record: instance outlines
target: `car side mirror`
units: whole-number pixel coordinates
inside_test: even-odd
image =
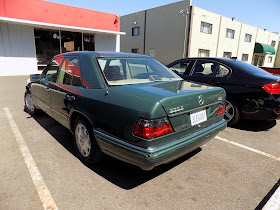
[[[39,82],[41,77],[40,74],[31,74],[30,77],[30,81],[33,82]]]

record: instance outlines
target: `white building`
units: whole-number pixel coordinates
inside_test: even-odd
[[[117,15],[79,8],[40,0],[13,0],[11,1],[0,1],[0,75],[24,75],[38,72],[38,67],[44,67],[51,60],[54,55],[65,52],[86,50],[109,51],[120,51],[120,35],[125,33],[120,33],[119,16]]]

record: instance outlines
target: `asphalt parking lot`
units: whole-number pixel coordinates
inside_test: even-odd
[[[16,76],[14,77],[0,77],[0,177],[0,209],[52,209],[56,207],[62,209],[184,209],[261,209],[280,183],[280,121],[242,121],[234,127],[229,127],[205,145],[191,153],[177,160],[147,172],[136,167],[108,157],[101,164],[94,166],[85,166],[76,158],[71,133],[65,128],[43,113],[31,118],[24,110],[23,98],[27,76]],[[53,204],[50,206],[46,205],[45,200]],[[22,146],[22,140],[26,144]],[[39,192],[49,192],[44,194]]]

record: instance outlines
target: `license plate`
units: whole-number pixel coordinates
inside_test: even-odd
[[[204,108],[203,110],[201,110],[193,112],[190,113],[191,123],[192,127],[193,126],[202,122],[203,122],[207,120],[206,111]]]

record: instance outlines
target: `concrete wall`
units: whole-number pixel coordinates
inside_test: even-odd
[[[243,24],[241,26],[241,30],[238,47],[238,52],[237,56],[238,60],[242,60],[242,55],[244,54],[248,54],[248,59],[247,63],[251,64],[252,62],[253,55],[255,44],[256,37],[257,33],[257,28],[254,27],[249,25]],[[252,35],[251,42],[246,42],[245,39],[245,35],[248,34]]]
[[[272,62],[270,63],[266,63],[268,64],[264,66],[269,67],[274,67],[277,54],[279,43],[279,35],[274,33],[270,33],[268,44],[271,45],[272,41],[276,41],[276,44],[274,48],[275,48],[276,54],[274,55],[272,55]],[[266,62],[268,61],[266,58]],[[266,57],[268,57],[267,55]]]
[[[221,20],[219,37],[217,54],[216,57],[224,57],[224,52],[230,52],[232,53],[232,57],[237,57],[237,52],[240,35],[241,29],[241,23],[234,20],[232,22],[232,19],[221,16]],[[228,38],[226,36],[227,29],[231,29],[235,31],[234,34],[234,39]]]
[[[210,51],[210,57],[216,57],[217,51],[217,44],[219,36],[219,32],[220,16],[216,14],[199,8],[194,6],[192,6],[191,28],[190,35],[189,49],[189,53],[188,57],[197,57],[199,49],[211,50]],[[201,33],[200,30],[201,26],[201,22],[205,22],[211,24],[212,24],[212,34]]]
[[[144,49],[144,37],[145,15],[145,11],[141,11],[139,12],[123,16],[121,16],[120,21],[120,29],[122,32],[126,32],[126,35],[121,36],[121,52],[126,52],[131,53],[132,48],[133,49],[139,49],[139,53],[141,54],[145,54]],[[137,36],[132,36],[132,28],[134,27],[139,27],[139,35]]]
[[[145,54],[151,54],[153,50],[155,54],[154,57],[162,63],[166,65],[176,60],[187,56],[183,51],[186,51],[188,37],[185,31],[187,30],[186,25],[188,21],[188,15],[186,12],[187,8],[189,11],[189,2],[185,1],[181,1],[175,3],[160,7],[149,10],[147,10],[146,40],[146,49]]]
[[[1,66],[0,71],[0,75],[23,75],[37,72],[37,61],[36,56],[34,36],[34,32],[33,27],[26,26],[8,23],[0,22],[0,60]]]
[[[280,69],[280,46],[278,41],[278,48],[275,60],[275,64],[274,67],[279,67]]]
[[[171,4],[147,10],[146,11],[146,37],[144,40],[145,26],[145,11],[143,11],[124,16],[120,18],[121,23],[120,30],[127,33],[125,36],[121,36],[121,51],[130,53],[133,48],[139,48],[139,53],[144,54],[149,54],[154,53],[154,57],[162,63],[167,64],[175,60],[186,56],[183,51],[186,51],[188,36],[185,32],[187,31],[189,25],[185,26],[188,21],[188,13],[190,4],[189,0],[185,0]],[[140,32],[139,36],[132,36],[132,27],[139,27]]]

